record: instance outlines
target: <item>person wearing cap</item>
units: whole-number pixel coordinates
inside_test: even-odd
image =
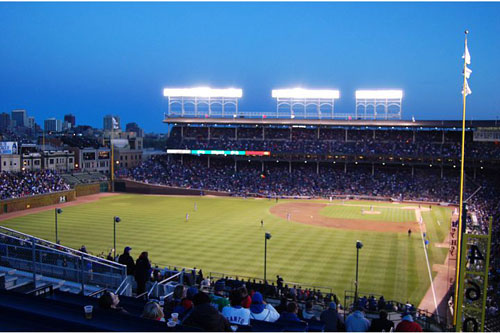
[[[261,293],[259,292],[255,292],[252,298],[252,303],[250,307],[250,315],[251,319],[270,322],[275,322],[280,318],[280,314],[276,310],[271,304],[266,304]]]
[[[341,326],[343,326],[343,324],[342,317],[338,314],[336,302],[330,302],[328,308],[321,313],[320,317],[320,321],[324,323],[325,327],[324,331],[331,332],[341,331]]]
[[[135,264],[133,259],[130,254],[130,251],[133,249],[128,246],[126,246],[122,255],[121,254],[118,261],[121,265],[122,264],[127,266],[127,275],[134,275],[135,273]]]
[[[220,279],[215,283],[214,290],[214,294],[211,294],[210,297],[211,303],[218,311],[222,312],[223,308],[230,305],[229,299],[228,298],[224,296],[225,282],[224,280]]]
[[[364,313],[362,311],[362,307],[358,305],[358,306],[355,307],[355,311],[349,315],[346,319],[345,325],[348,332],[367,332],[370,326],[370,322],[367,318],[366,320]]]
[[[411,314],[407,312],[405,312],[402,317],[402,321],[397,325],[395,331],[398,332],[422,332],[422,328],[418,323],[414,322],[413,318]]]

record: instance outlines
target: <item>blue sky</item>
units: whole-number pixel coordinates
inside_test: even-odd
[[[40,123],[50,117],[62,118],[65,113],[75,113],[78,123],[102,127],[102,117],[109,113],[120,115],[123,123],[135,121],[147,131],[165,132],[166,128],[161,121],[167,105],[162,93],[164,87],[210,86],[217,87],[242,87],[244,95],[240,102],[240,109],[248,111],[274,110],[275,102],[271,97],[271,89],[299,86],[310,88],[334,88],[340,90],[341,97],[336,105],[337,111],[354,112],[354,90],[362,88],[402,88],[405,93],[403,101],[403,117],[409,119],[412,115],[419,119],[457,119],[461,117],[461,76],[464,30],[469,28],[469,49],[472,57],[470,86],[473,93],[468,99],[468,119],[494,119],[500,115],[500,95],[497,88],[500,75],[500,3],[0,3],[0,112],[9,112],[15,108],[25,108]]]

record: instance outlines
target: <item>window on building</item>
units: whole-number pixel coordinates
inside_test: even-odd
[[[70,157],[69,159],[69,163],[73,163],[73,158]]]
[[[54,159],[49,159],[49,164],[53,165],[54,163]]]

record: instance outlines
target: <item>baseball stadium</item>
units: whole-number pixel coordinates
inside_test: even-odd
[[[290,90],[273,91],[278,107],[272,112],[240,112],[237,106],[241,91],[195,88],[164,90],[169,105],[163,119],[169,133],[164,148],[130,167],[122,167],[126,160],[118,157],[122,142],[109,132],[111,175],[35,171],[28,180],[26,175],[2,175],[2,212],[0,216],[3,299],[22,303],[28,299],[11,295],[11,289],[24,292],[23,297],[37,296],[33,306],[56,303],[66,317],[87,303],[99,307],[106,297],[117,297],[130,313],[120,322],[69,320],[58,314],[45,313],[41,324],[52,318],[68,330],[157,330],[166,328],[138,320],[144,307],[156,299],[166,317],[175,312],[175,322],[169,320],[169,330],[223,330],[223,326],[210,327],[196,321],[185,302],[204,302],[193,294],[211,295],[209,301],[217,307],[217,299],[247,301],[251,310],[265,298],[270,307],[300,314],[301,321],[268,321],[255,318],[248,322],[229,322],[236,331],[323,331],[348,329],[349,315],[362,310],[373,323],[381,311],[394,323],[404,323],[408,315],[425,331],[448,331],[453,325],[459,239],[461,139],[464,132],[465,147],[463,211],[467,233],[486,236],[491,216],[498,217],[498,165],[500,158],[495,121],[467,121],[463,130],[461,121],[401,121],[402,91],[357,92],[357,106],[355,114],[338,113],[334,106],[338,91]],[[335,312],[335,327],[324,315]],[[484,329],[495,330],[496,321],[492,319]],[[490,279],[490,289],[496,290],[495,279]],[[72,138],[58,138],[70,146]],[[487,248],[474,243],[486,256]],[[138,274],[145,264],[146,277]],[[480,319],[463,325],[479,325]],[[493,238],[492,252],[499,247]]]
[[[498,79],[500,75],[499,3],[429,2],[232,1],[28,2],[0,2],[0,305],[0,332],[500,332],[500,139]]]

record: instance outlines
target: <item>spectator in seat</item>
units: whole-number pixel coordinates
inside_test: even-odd
[[[173,309],[173,312],[175,312],[179,314],[179,318],[183,319],[185,317],[192,311],[193,307],[193,300],[195,296],[199,292],[197,288],[195,287],[191,287],[187,289],[186,295],[177,306]]]
[[[222,314],[231,324],[242,325],[249,325],[250,319],[250,311],[242,306],[242,302],[244,298],[247,293],[245,289],[244,291],[242,286],[240,288],[232,290],[230,294],[230,306],[223,307]]]
[[[137,295],[143,294],[146,290],[146,282],[150,280],[151,276],[151,266],[150,262],[148,258],[148,252],[142,252],[136,262],[135,274],[135,278],[137,283]]]
[[[375,319],[373,319],[371,323],[370,330],[372,332],[381,332],[383,331],[388,332],[394,329],[394,323],[390,320],[387,319],[388,315],[386,311],[382,310],[379,313],[379,318]]]
[[[252,303],[252,298],[249,294],[247,289],[244,285],[243,287],[241,287],[243,295],[243,299],[241,303],[241,304],[244,308],[249,309]]]
[[[127,266],[127,275],[131,275],[134,276],[135,274],[135,269],[136,267],[133,259],[130,254],[130,251],[133,249],[128,246],[126,246],[122,255],[121,254],[118,261],[121,265],[122,264]]]
[[[106,310],[110,310],[123,313],[128,313],[126,310],[121,307],[118,306],[119,302],[120,302],[119,297],[119,296],[111,292],[107,291],[99,298],[98,303],[100,308]]]
[[[362,309],[360,306],[356,306],[354,312],[349,315],[346,319],[345,325],[348,332],[367,332],[370,326],[370,324],[369,320],[365,318],[363,311],[362,313]]]
[[[206,294],[202,292],[198,292],[193,298],[194,308],[193,310],[183,322],[183,325],[190,327],[195,327],[205,331],[216,331],[220,332],[222,331],[231,332],[232,330],[230,325],[227,319],[218,312],[210,303],[210,297]]]
[[[325,325],[325,331],[330,332],[334,332],[341,331],[343,326],[342,317],[338,314],[336,302],[330,302],[328,308],[321,313],[320,317],[320,321],[324,323]]]
[[[228,298],[224,296],[225,282],[225,281],[221,279],[216,282],[214,288],[214,294],[211,295],[210,300],[211,298],[211,303],[217,310],[221,312],[223,308],[230,305],[229,299]]]
[[[151,301],[144,306],[144,308],[143,312],[141,316],[143,318],[160,321],[165,321],[164,317],[164,313],[161,307],[157,302]]]
[[[287,306],[287,310],[281,314],[277,322],[279,323],[294,322],[301,322],[300,318],[297,315],[298,310],[298,306],[296,302],[289,302]]]
[[[313,305],[311,301],[307,301],[305,307],[302,312],[302,318],[306,320],[313,319],[313,320],[316,319],[317,321],[317,318],[313,310]]]
[[[211,282],[209,277],[206,277],[201,281],[200,286],[200,290],[205,292],[209,291],[211,283]]]
[[[175,312],[174,310],[177,306],[181,304],[182,301],[185,297],[185,291],[186,291],[184,286],[179,284],[174,289],[172,297],[165,303],[165,309],[167,313],[170,313]]]
[[[276,310],[280,313],[282,313],[286,311],[287,307],[288,300],[286,296],[287,295],[282,295],[280,299],[280,303],[276,308]]]
[[[407,312],[406,311],[403,315],[402,320],[396,327],[395,331],[398,332],[422,332],[422,328],[418,323],[414,322],[413,318],[411,314]]]
[[[271,304],[266,304],[261,293],[259,292],[255,292],[252,298],[252,304],[250,307],[250,315],[251,319],[260,320],[262,321],[273,322],[277,321],[280,317],[280,315]]]

